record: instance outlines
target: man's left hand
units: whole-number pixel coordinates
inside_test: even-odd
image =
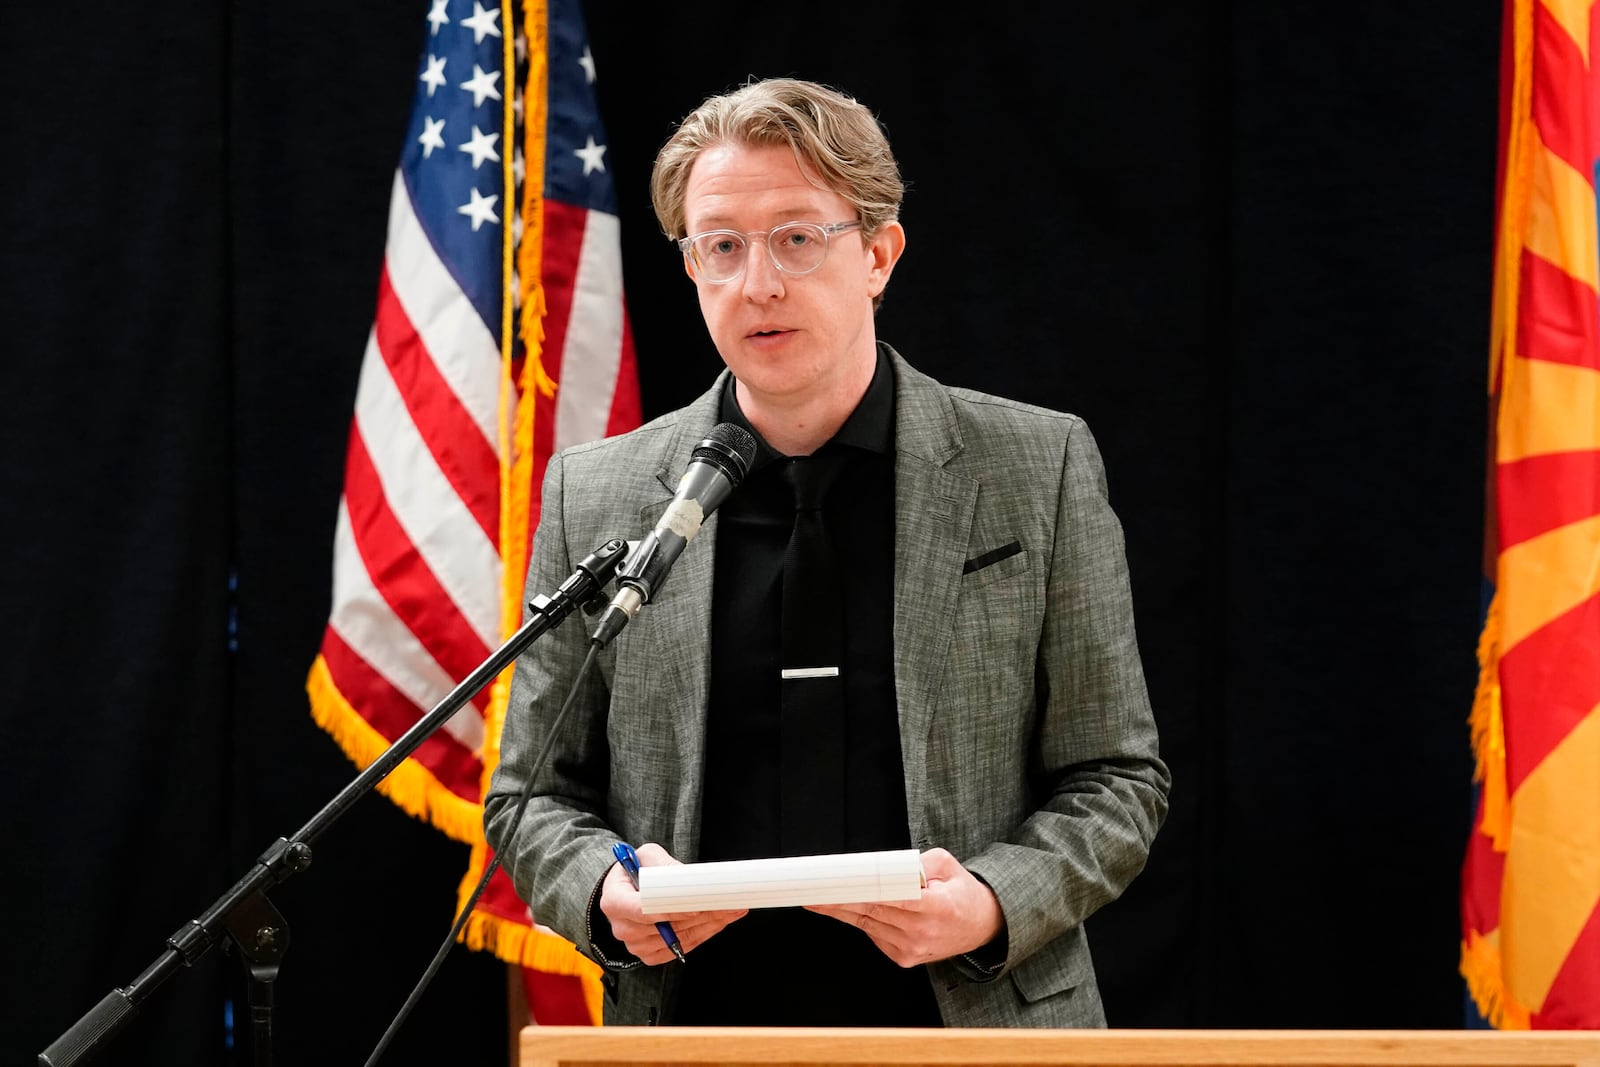
[[[991,889],[969,872],[946,849],[934,848],[922,853],[921,860],[927,884],[918,900],[913,901],[836,905],[813,905],[806,909],[857,925],[888,957],[904,968],[968,953],[992,941],[1003,930],[1004,918],[998,901]]]

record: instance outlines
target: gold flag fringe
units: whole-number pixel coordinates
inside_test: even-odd
[[[471,843],[482,838],[482,807],[450,791],[415,760],[407,758],[376,784],[376,789],[409,814],[424,821],[456,840]],[[313,720],[327,732],[353,762],[364,770],[389,750],[392,743],[361,717],[339,690],[322,655],[316,657],[306,683]]]
[[[523,93],[522,151],[526,186],[516,208],[522,220],[521,241],[514,240],[509,222],[505,228],[503,272],[507,287],[502,309],[502,364],[499,431],[501,469],[500,553],[502,561],[502,630],[507,639],[523,625],[523,598],[530,552],[531,499],[534,488],[534,415],[538,396],[553,397],[557,386],[542,364],[543,321],[546,311],[542,273],[543,201],[537,175],[543,175],[545,150],[548,16],[544,0],[528,0],[521,6],[530,67]],[[601,1025],[603,993],[599,966],[580,954],[572,943],[544,928],[475,910],[468,917],[457,939],[471,950],[487,951],[508,964],[580,979],[591,1024]],[[499,759],[499,742],[513,673],[509,667],[495,679],[485,720],[482,787],[485,796]],[[481,881],[490,856],[483,837],[480,807],[468,867],[458,892],[457,916]],[[517,144],[512,94],[506,96],[503,145]],[[512,150],[503,159],[505,190],[515,190]],[[505,35],[505,70],[514,71],[514,31]],[[523,340],[523,363],[515,382],[515,339]],[[514,1],[501,3],[502,24],[511,27]],[[510,286],[516,285],[515,318]]]
[[[580,981],[591,1024],[599,1026],[603,1020],[601,968],[579,952],[573,944],[551,931],[523,923],[509,921],[477,910],[469,917],[457,939],[472,950],[487,951],[507,963],[552,974],[577,977]],[[482,860],[473,864],[474,870],[482,871]],[[468,878],[475,886],[477,878]]]
[[[571,943],[551,932],[477,912],[472,915],[457,939],[473,950],[486,950],[507,963],[580,978],[592,1023],[601,1024],[603,993],[599,966],[581,955]],[[487,861],[487,849],[482,836],[482,806],[470,803],[445,789],[415,761],[407,759],[375,786],[403,811],[472,846],[472,862],[459,894],[458,910],[475,889]],[[390,743],[355,711],[334,683],[324,658],[318,655],[306,683],[314,721],[327,732],[353,762],[364,769],[390,749]]]
[[[1489,391],[1504,397],[1514,368],[1520,295],[1520,264],[1526,241],[1532,196],[1534,164],[1539,147],[1538,132],[1533,123],[1531,109],[1534,38],[1532,0],[1516,0],[1507,30],[1512,34],[1513,68],[1506,132],[1506,157],[1502,177],[1491,305]]]
[[[502,630],[508,638],[522,624],[522,601],[528,558],[529,514],[532,467],[532,428],[533,398],[527,387],[527,365],[538,361],[542,339],[543,293],[539,252],[542,247],[542,197],[531,195],[543,170],[542,134],[547,108],[544,98],[546,30],[543,9],[524,13],[523,24],[530,70],[521,95],[525,116],[522,126],[524,190],[514,209],[522,224],[520,240],[513,234],[511,199],[516,187],[514,160],[518,132],[512,92],[507,92],[504,111],[504,183],[508,206],[503,246],[502,365],[499,418],[501,475],[500,554],[502,561]],[[505,27],[505,70],[515,72],[514,0],[501,0],[502,22]],[[516,338],[524,340],[524,366],[520,381],[514,381]]]
[[[1476,830],[1490,837],[1497,852],[1504,852],[1509,844],[1510,824],[1506,776],[1506,750],[1500,686],[1498,675],[1501,628],[1500,595],[1497,591],[1491,601],[1478,645],[1479,678],[1469,721],[1471,741],[1475,759],[1474,781],[1481,783],[1482,815]]]
[[[1504,32],[1511,34],[1512,71],[1507,110],[1506,149],[1500,194],[1490,329],[1489,387],[1497,430],[1492,440],[1502,440],[1498,425],[1509,406],[1500,401],[1514,385],[1520,292],[1520,263],[1526,241],[1538,134],[1531,111],[1534,40],[1533,0],[1514,0]],[[1473,832],[1487,835],[1495,852],[1505,853],[1510,841],[1511,805],[1507,787],[1505,725],[1499,670],[1501,654],[1504,577],[1498,573],[1478,646],[1479,677],[1469,718],[1470,735],[1475,760],[1474,779],[1481,787],[1481,817]],[[1515,1000],[1506,984],[1497,930],[1467,931],[1461,945],[1460,972],[1482,1017],[1497,1029],[1528,1029],[1530,1012]],[[1498,464],[1498,455],[1490,455],[1490,464]]]
[[[543,92],[546,76],[547,16],[541,0],[525,5],[523,24],[530,69],[522,94],[525,189],[516,207],[523,222],[520,245],[514,235],[509,208],[503,234],[503,279],[499,437],[500,483],[501,628],[508,640],[521,626],[528,554],[534,398],[527,386],[529,367],[537,362],[542,340],[543,289],[539,282],[543,198],[530,194],[543,170],[542,134],[547,110]],[[486,713],[481,764],[481,795],[487,796],[499,758],[499,741],[514,668],[509,667],[494,680]],[[461,938],[473,948],[521,941],[512,927],[503,932],[493,930],[500,920],[474,912]],[[504,144],[508,146],[502,165],[508,205],[515,186],[513,160],[517,129],[513,93],[507,92],[503,112]],[[458,916],[481,879],[489,859],[480,827],[458,895]],[[502,24],[507,27],[504,43],[504,68],[515,71],[513,0],[501,0]],[[513,382],[517,335],[526,342],[521,380]],[[512,279],[516,284],[520,315],[513,321]],[[495,951],[510,962],[520,962],[520,950],[511,956]],[[480,931],[471,939],[466,934],[476,927]]]
[[[545,173],[545,135],[548,113],[548,13],[544,0],[525,0],[522,13],[530,67],[523,93],[524,115],[522,146],[526,183],[519,207],[523,224],[521,241],[514,254],[519,303],[516,328],[525,352],[517,392],[518,400],[512,424],[513,439],[512,462],[507,468],[509,482],[504,509],[511,531],[503,540],[502,557],[505,561],[505,602],[508,620],[521,618],[522,598],[531,549],[531,500],[541,473],[533,470],[535,415],[537,399],[554,397],[557,386],[543,365],[544,320],[547,308],[542,276],[544,205],[542,185],[532,177]]]
[[[1530,1028],[1530,1012],[1516,1001],[1504,984],[1502,962],[1497,936],[1485,937],[1473,931],[1462,945],[1460,972],[1467,982],[1468,989],[1480,1013],[1489,1024],[1498,1030],[1526,1030]]]

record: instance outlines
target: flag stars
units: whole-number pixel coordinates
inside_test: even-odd
[[[514,52],[517,62],[527,61],[527,39],[525,34],[518,32],[514,38]]]
[[[433,97],[436,89],[446,84],[444,70],[448,57],[429,55],[427,59],[427,71],[420,76],[420,80],[428,86],[428,97]]]
[[[443,25],[449,24],[450,21],[446,13],[446,9],[448,0],[432,0],[432,7],[427,17],[427,21],[431,24],[430,34],[435,37]]]
[[[472,135],[469,141],[461,144],[459,150],[471,156],[474,170],[478,170],[487,159],[498,162],[500,158],[494,146],[500,135],[482,131],[474,124],[472,128]]]
[[[502,37],[501,32],[496,22],[500,14],[500,9],[486,10],[475,0],[473,17],[462,20],[462,25],[471,28],[474,32],[474,44],[481,44],[485,36]]]
[[[457,208],[458,212],[471,218],[473,232],[477,232],[483,223],[497,223],[501,220],[494,214],[494,208],[499,198],[498,194],[484,196],[475,187],[470,190],[470,202]]]
[[[424,130],[417,140],[423,149],[423,155],[425,159],[429,158],[433,149],[445,149],[445,144],[442,134],[445,123],[445,119],[435,119],[424,117]]]
[[[596,67],[589,47],[585,46],[582,57],[577,62],[585,70],[586,80],[589,84],[594,84],[596,80]]]
[[[484,71],[476,62],[473,66],[474,76],[466,82],[461,83],[459,87],[472,93],[474,98],[474,106],[482,106],[486,97],[501,101],[502,97],[495,83],[501,75],[499,71]]]
[[[607,146],[602,145],[596,145],[591,135],[587,140],[586,148],[574,150],[574,154],[580,158],[584,164],[583,174],[587,176],[595,171],[605,172],[603,156]]]
[[[513,153],[512,170],[515,182],[519,185],[524,181],[526,168],[523,154],[520,148],[516,148]]]

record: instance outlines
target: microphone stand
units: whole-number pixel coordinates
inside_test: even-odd
[[[539,637],[565,619],[577,606],[593,612],[603,605],[602,592],[627,553],[627,542],[612,538],[584,559],[552,596],[538,595],[529,602],[530,619],[291,837],[277,839],[257,860],[255,866],[198,918],[192,920],[166,940],[167,948],[129,986],[113,990],[38,1056],[39,1067],[68,1067],[95,1053],[130,1020],[140,1003],[178,968],[193,966],[226,932],[238,948],[251,976],[250,997],[256,1067],[271,1067],[272,985],[288,945],[288,925],[265,893],[310,866],[312,855],[310,844]]]

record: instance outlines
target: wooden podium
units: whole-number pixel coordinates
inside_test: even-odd
[[[520,1067],[608,1067],[643,1064],[772,1065],[980,1065],[1047,1064],[1086,1067],[1384,1067],[1600,1067],[1600,1031],[1290,1030],[1139,1030],[885,1029],[527,1026],[520,1033]]]

